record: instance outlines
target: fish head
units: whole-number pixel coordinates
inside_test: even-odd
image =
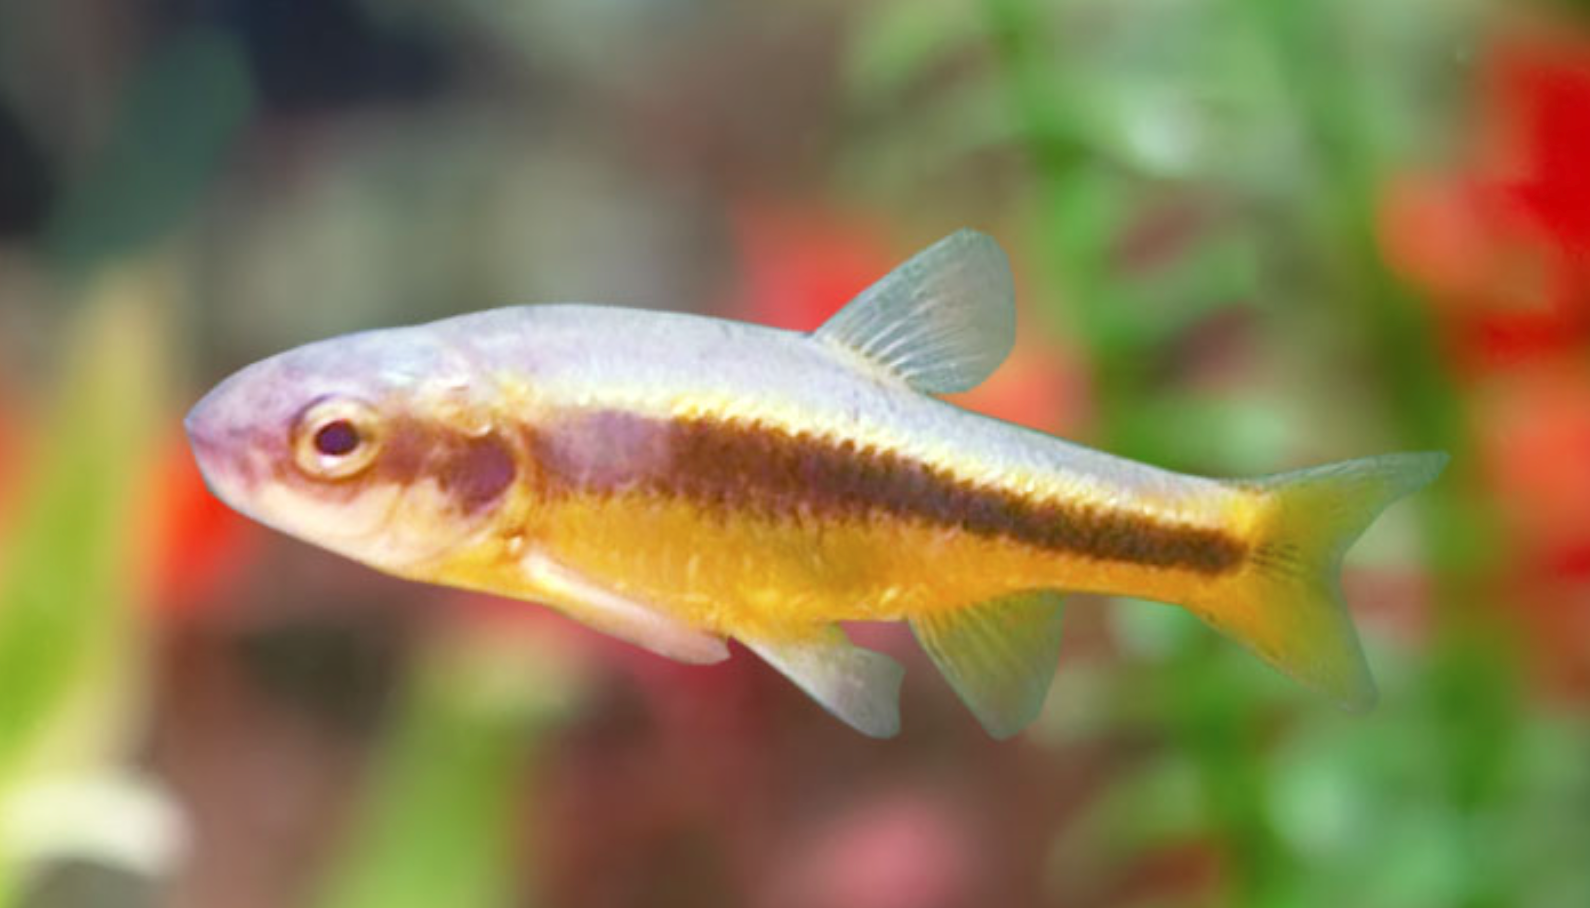
[[[211,491],[237,511],[280,531],[394,573],[411,574],[478,537],[504,509],[521,468],[523,443],[499,412],[493,381],[463,351],[415,327],[346,336],[307,345],[250,365],[219,384],[192,408],[184,423],[198,464]]]

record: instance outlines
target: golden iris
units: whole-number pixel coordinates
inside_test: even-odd
[[[324,479],[340,479],[357,475],[370,465],[379,451],[381,442],[377,414],[369,404],[353,398],[333,398],[320,399],[304,409],[295,421],[293,446],[296,465],[303,472],[312,477]]]

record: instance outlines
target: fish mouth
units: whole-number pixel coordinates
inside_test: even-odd
[[[183,426],[201,469],[226,459],[226,447],[224,440],[226,435],[215,416],[214,395],[207,395],[191,408],[183,420]]]
[[[202,402],[187,413],[183,421],[183,428],[196,455],[196,459],[202,464],[208,458],[215,456],[219,447],[209,425],[202,417],[200,411],[203,406]]]
[[[194,458],[205,484],[216,497],[235,509],[242,511],[254,479],[254,465],[248,451],[248,440],[234,427],[229,427],[215,405],[215,395],[213,391],[194,406],[184,417],[183,426]]]

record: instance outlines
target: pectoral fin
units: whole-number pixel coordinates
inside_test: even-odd
[[[839,627],[829,627],[799,641],[774,643],[755,640],[741,640],[752,650],[791,680],[832,714],[866,735],[879,738],[893,737],[899,730],[898,696],[904,670],[891,657],[854,646]]]
[[[649,604],[634,600],[603,586],[539,553],[532,553],[524,558],[522,565],[529,586],[545,601],[592,628],[661,655],[686,663],[709,664],[728,659],[729,652],[722,638],[689,626]]]
[[[1055,671],[1060,634],[1061,595],[1053,592],[1041,591],[994,599],[971,607],[910,619],[917,640],[992,737],[1003,739],[1016,734],[1034,719],[1042,706]]]

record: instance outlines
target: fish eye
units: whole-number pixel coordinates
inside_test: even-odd
[[[373,408],[362,401],[350,398],[327,398],[316,401],[299,414],[294,425],[294,458],[300,470],[310,476],[323,479],[339,479],[356,475],[371,464],[380,447],[379,421]]]
[[[348,419],[336,419],[321,426],[315,433],[313,442],[316,449],[320,454],[329,457],[337,457],[350,454],[358,447],[362,440],[356,427]]]

